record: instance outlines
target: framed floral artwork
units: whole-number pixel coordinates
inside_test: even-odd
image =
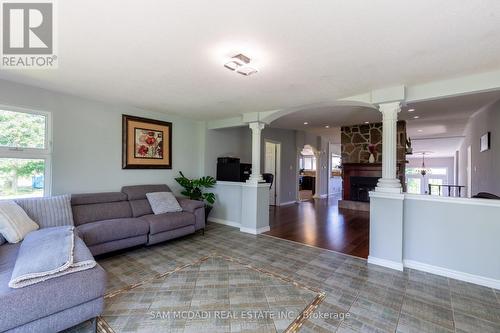
[[[127,115],[122,115],[122,169],[172,169],[172,123]]]

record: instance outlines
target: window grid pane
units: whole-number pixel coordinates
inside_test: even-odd
[[[23,148],[46,149],[46,129],[47,117],[43,115],[4,110],[0,110],[0,147],[15,148]]]
[[[46,163],[44,159],[29,159],[7,158],[0,158],[0,199],[4,199],[26,197],[39,197],[44,196],[45,170]]]

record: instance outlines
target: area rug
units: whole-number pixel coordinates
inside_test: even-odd
[[[105,296],[106,303],[104,312],[98,320],[98,331],[105,333],[152,332],[173,332],[177,333],[198,332],[284,332],[289,333],[299,331],[303,323],[310,318],[325,296],[322,292],[274,273],[253,267],[235,258],[214,254],[132,285],[111,292]]]

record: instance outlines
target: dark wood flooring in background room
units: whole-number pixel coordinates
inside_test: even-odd
[[[343,209],[339,209],[337,204],[338,198],[331,198],[325,199],[316,199],[291,205],[279,207],[270,206],[270,224],[271,230],[265,234],[273,236],[351,255],[364,258],[368,258],[369,246],[369,213]]]

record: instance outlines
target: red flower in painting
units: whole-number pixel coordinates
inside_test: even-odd
[[[149,145],[153,145],[156,141],[157,140],[153,137],[150,136],[146,138],[145,142]]]
[[[142,145],[138,148],[138,154],[142,156],[148,155],[147,154],[149,150],[148,146]]]

